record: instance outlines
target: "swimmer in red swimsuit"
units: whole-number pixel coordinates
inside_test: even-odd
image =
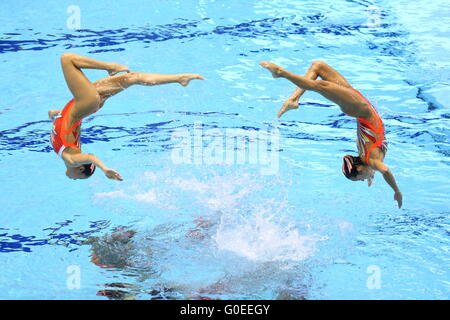
[[[279,118],[287,111],[298,108],[300,98],[306,90],[315,91],[338,105],[344,113],[357,119],[357,145],[359,153],[358,157],[348,155],[344,157],[342,171],[347,178],[353,181],[369,180],[367,185],[371,186],[375,171],[381,172],[385,180],[395,192],[394,197],[400,209],[402,205],[402,195],[390,170],[383,162],[387,149],[383,123],[373,105],[348,83],[346,79],[334,69],[323,61],[314,61],[306,74],[302,76],[294,74],[270,62],[261,62],[260,65],[270,71],[274,78],[285,78],[293,83],[298,87],[282,106],[278,114]],[[317,80],[318,76],[322,80]]]
[[[92,154],[85,154],[81,152],[80,131],[82,119],[98,111],[108,98],[133,85],[141,85],[150,86],[171,83],[178,83],[186,87],[192,79],[205,79],[198,74],[182,74],[170,75],[130,72],[127,67],[119,64],[98,61],[72,53],[64,53],[61,57],[61,64],[66,82],[74,98],[61,110],[50,110],[47,115],[54,120],[51,135],[51,143],[55,151],[62,159],[67,167],[66,176],[72,179],[86,179],[94,173],[96,167],[100,168],[108,178],[121,181],[123,180],[118,172],[105,166],[102,161]],[[107,71],[110,76],[91,83],[80,69],[97,69]]]

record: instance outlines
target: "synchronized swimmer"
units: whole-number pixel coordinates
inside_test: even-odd
[[[105,166],[105,164],[93,154],[85,154],[81,152],[80,133],[81,123],[84,118],[98,111],[104,104],[107,99],[133,85],[140,85],[149,86],[176,83],[187,86],[191,80],[196,79],[205,80],[200,74],[183,74],[169,75],[134,72],[130,72],[127,67],[119,64],[98,61],[72,53],[66,53],[61,56],[61,64],[65,79],[73,97],[62,110],[50,110],[47,115],[54,120],[51,135],[51,143],[55,152],[61,157],[66,166],[66,176],[72,179],[87,179],[94,173],[96,167],[100,168],[109,179],[123,181],[121,175],[116,171]],[[88,79],[80,69],[96,69],[108,71],[109,76],[92,83]],[[116,75],[121,72],[125,74]]]
[[[394,177],[388,166],[383,163],[387,150],[387,144],[385,136],[383,123],[374,106],[358,91],[352,87],[344,77],[329,65],[321,61],[314,61],[305,75],[300,76],[290,72],[270,62],[260,62],[261,66],[269,70],[274,78],[284,78],[290,81],[298,87],[288,100],[284,103],[279,112],[278,117],[282,116],[287,111],[298,108],[300,98],[306,90],[314,91],[338,105],[345,114],[357,118],[357,145],[359,156],[347,155],[343,157],[342,171],[345,177],[353,181],[362,181],[367,180],[370,188],[374,177],[374,171],[379,171],[383,176],[385,180],[394,191],[394,198],[397,202],[400,209],[402,205],[402,194],[397,185]],[[317,80],[318,76],[322,79]]]
[[[51,143],[55,151],[62,159],[66,166],[66,175],[72,179],[87,179],[94,173],[96,167],[100,168],[108,178],[120,181],[124,180],[118,172],[105,166],[103,162],[92,154],[81,153],[80,135],[81,123],[84,118],[98,111],[104,104],[107,99],[129,87],[136,84],[147,86],[175,83],[187,86],[191,80],[196,79],[205,80],[200,74],[186,74],[166,75],[136,72],[132,72],[125,66],[118,64],[98,61],[72,53],[66,53],[61,56],[62,68],[67,85],[74,96],[62,110],[50,110],[47,115],[54,120],[51,135]],[[338,105],[344,113],[357,119],[357,145],[359,156],[344,155],[342,169],[344,176],[353,181],[360,181],[367,180],[369,186],[371,186],[375,171],[379,171],[390,186],[394,191],[394,198],[397,202],[399,209],[402,205],[402,195],[390,170],[383,162],[387,149],[383,123],[374,106],[355,89],[351,87],[347,80],[329,65],[320,61],[315,61],[304,76],[293,74],[270,62],[260,62],[261,66],[269,70],[274,78],[284,78],[292,82],[298,87],[292,95],[283,105],[278,114],[279,118],[287,111],[298,108],[300,98],[306,90],[314,91]],[[107,71],[110,76],[91,83],[80,69],[98,69]]]

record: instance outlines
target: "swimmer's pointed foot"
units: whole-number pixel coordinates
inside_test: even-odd
[[[290,110],[297,109],[298,109],[299,105],[298,101],[289,98],[289,99],[285,101],[285,102],[280,109],[277,115],[278,119],[279,118],[286,112]]]
[[[129,73],[130,71],[128,67],[126,66],[121,65],[116,63],[110,63],[108,68],[107,71],[109,75],[109,76],[113,76],[117,74],[117,73],[124,72]]]
[[[180,79],[178,82],[183,86],[187,86],[191,80],[197,79],[201,80],[205,80],[206,79],[202,76],[198,74],[182,74],[180,75]]]
[[[271,72],[273,77],[276,78],[282,77],[282,72],[285,70],[275,64],[265,61],[262,62],[260,62],[260,64],[262,67],[267,69]]]
[[[266,61],[262,61],[264,62],[260,62],[260,65],[270,71],[272,75],[274,78],[278,78],[283,77],[283,72],[284,74],[285,70],[277,65]],[[298,105],[298,100],[290,98],[289,99],[285,101],[278,113],[277,116],[279,118],[286,112],[293,109],[297,109],[299,104]]]

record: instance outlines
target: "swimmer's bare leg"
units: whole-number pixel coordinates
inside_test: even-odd
[[[198,74],[176,74],[172,75],[134,72],[108,77],[99,80],[94,83],[96,89],[100,96],[102,101],[120,92],[133,85],[139,85],[150,86],[167,84],[172,83],[178,83],[184,86],[188,85],[190,81],[195,79],[204,80],[202,76]]]
[[[324,97],[340,106],[341,110],[346,114],[350,116],[357,117],[366,118],[370,117],[371,113],[370,109],[365,100],[361,97],[350,87],[346,87],[327,80],[312,80],[292,73],[270,62],[261,62],[260,65],[269,70],[274,78],[285,78],[304,90],[310,90],[319,93]]]
[[[329,65],[322,61],[313,61],[310,67],[304,77],[308,79],[315,80],[319,77],[324,80],[330,81],[335,83],[346,87],[350,87],[350,85],[346,79],[342,75]],[[277,116],[280,117],[286,112],[293,109],[297,109],[299,105],[299,101],[300,97],[304,94],[305,90],[301,88],[297,88],[288,99],[284,103],[279,111]]]
[[[72,111],[75,118],[79,119],[83,118],[96,111],[100,103],[100,97],[95,87],[84,74],[80,69],[95,69],[106,70],[111,75],[124,71],[128,72],[128,68],[114,63],[108,63],[92,59],[73,53],[64,53],[61,57],[61,65],[67,85],[74,97],[75,103]]]

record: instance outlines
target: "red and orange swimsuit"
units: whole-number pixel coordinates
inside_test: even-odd
[[[387,151],[387,142],[385,138],[384,126],[382,121],[375,108],[360,92],[354,89],[368,104],[372,112],[374,123],[365,119],[357,117],[358,126],[357,127],[357,146],[362,160],[367,164],[371,153],[377,147],[381,149],[385,154]]]
[[[51,134],[51,143],[55,152],[61,157],[65,148],[69,147],[73,147],[80,148],[80,128],[82,120],[80,120],[71,126],[69,128],[69,113],[75,102],[75,100],[73,99],[68,102],[59,115],[55,117]],[[73,135],[74,141],[72,144],[66,140],[66,135]]]
[[[69,113],[75,102],[75,100],[71,99],[62,110],[59,115],[55,117],[51,134],[51,143],[55,152],[61,157],[65,148],[69,147],[73,147],[80,148],[80,136],[81,126],[82,120],[77,121],[76,123],[69,127]],[[74,139],[73,143],[68,142],[66,138],[68,135],[72,135]],[[105,101],[102,101],[94,113],[98,111],[103,105]]]

